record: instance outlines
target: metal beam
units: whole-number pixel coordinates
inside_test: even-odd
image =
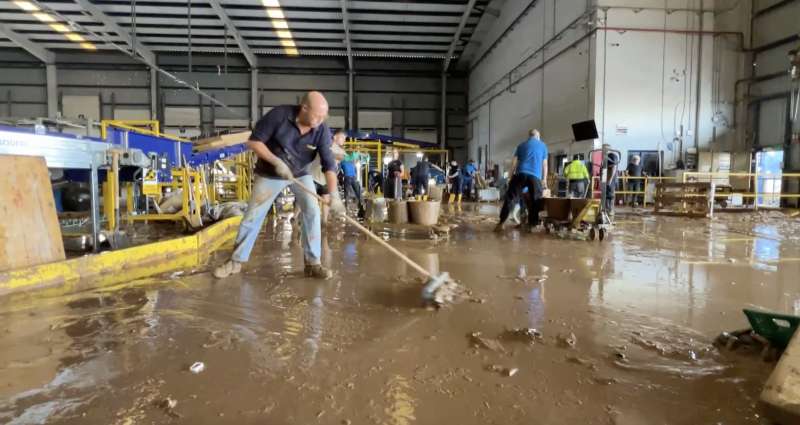
[[[46,66],[46,85],[47,103],[48,117],[55,120],[58,116],[58,96],[57,73],[56,65],[52,63],[48,63]]]
[[[348,95],[347,99],[348,105],[348,129],[354,129],[354,73],[351,69],[348,73]]]
[[[441,106],[440,127],[440,149],[446,149],[447,131],[448,127],[447,126],[447,73],[443,71],[441,75],[441,95],[440,99],[441,101],[440,108]]]
[[[89,13],[93,18],[104,25],[107,29],[116,33],[133,51],[141,56],[149,65],[156,65],[156,57],[154,52],[137,41],[135,41],[129,32],[118,24],[101,9],[89,0],[74,0],[84,11]]]
[[[350,36],[350,31],[348,14],[346,0],[340,0],[342,16],[344,32],[345,32],[345,41],[347,52],[348,65],[348,69],[351,73],[354,70],[353,63],[352,46]]]
[[[475,4],[477,0],[469,0],[469,1],[462,15],[459,25],[451,43],[447,53],[444,60],[443,71],[447,73],[451,60],[451,58],[454,53],[459,41],[464,28],[471,14]]]
[[[159,77],[159,73],[154,67],[150,67],[150,96],[150,110],[151,120],[158,120],[158,97]]]
[[[46,64],[51,64],[55,63],[55,53],[47,49],[32,41],[25,36],[15,31],[5,24],[0,23],[0,35],[1,35],[9,39],[17,45]]]
[[[259,110],[258,99],[258,68],[251,68],[251,85],[250,89],[251,95],[250,101],[251,113],[251,126],[255,129],[255,125],[259,119],[261,114]]]
[[[232,20],[231,20],[218,0],[209,0],[209,3],[214,11],[216,12],[219,18],[227,28],[229,33],[233,36],[251,68],[258,68],[258,63],[257,56],[255,55],[239,32]]]

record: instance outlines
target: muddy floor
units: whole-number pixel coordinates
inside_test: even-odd
[[[43,299],[21,297],[0,301],[0,423],[19,424],[251,424],[767,424],[757,403],[758,392],[773,366],[753,354],[719,351],[710,344],[719,332],[747,327],[741,308],[755,306],[791,313],[800,313],[800,246],[778,220],[743,220],[740,215],[719,216],[713,221],[650,216],[638,212],[621,213],[610,240],[595,244],[566,235],[524,234],[512,228],[501,234],[492,233],[498,207],[485,205],[447,212],[447,220],[459,227],[432,237],[422,230],[376,229],[427,268],[451,272],[472,294],[462,302],[434,312],[420,307],[420,289],[413,271],[349,227],[339,226],[327,234],[324,261],[337,271],[333,279],[321,282],[302,278],[302,250],[289,221],[270,222],[243,274],[217,282],[203,269],[100,291]],[[202,372],[189,371],[195,362],[202,362]]]

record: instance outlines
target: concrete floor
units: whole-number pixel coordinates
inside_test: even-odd
[[[289,223],[271,223],[242,275],[216,282],[205,270],[127,285],[114,289],[46,299],[19,298],[2,300],[0,314],[0,423],[106,424],[184,423],[189,424],[456,424],[767,424],[757,404],[757,396],[772,367],[753,354],[719,351],[709,344],[719,332],[747,327],[740,308],[752,305],[795,314],[800,308],[800,247],[798,219],[728,214],[711,221],[622,213],[610,241],[594,243],[510,230],[500,235],[490,232],[498,214],[496,206],[465,206],[465,213],[449,212],[448,219],[461,225],[445,240],[430,240],[423,233],[385,234],[425,266],[448,271],[473,292],[468,300],[435,312],[419,308],[419,287],[411,270],[350,228],[338,227],[326,239],[326,260],[338,273],[325,283],[301,277],[302,254]],[[531,343],[504,334],[507,329],[536,328],[543,336]],[[198,360],[206,367],[199,375],[187,371]],[[476,345],[475,331],[489,347]]]

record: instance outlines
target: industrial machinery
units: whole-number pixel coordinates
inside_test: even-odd
[[[137,221],[173,221],[181,223],[188,229],[203,226],[202,212],[220,201],[236,199],[240,200],[249,198],[252,160],[242,144],[195,152],[191,141],[161,134],[157,121],[103,121],[100,126],[103,140],[47,131],[47,127],[38,120],[32,128],[16,127],[0,127],[0,154],[40,156],[44,157],[51,174],[60,176],[54,191],[71,186],[72,201],[82,202],[84,189],[89,202],[86,212],[60,213],[65,240],[80,241],[72,246],[80,249],[91,246],[96,252],[104,240],[113,248],[123,246],[126,239],[120,225]],[[167,212],[161,208],[168,199],[173,204]]]

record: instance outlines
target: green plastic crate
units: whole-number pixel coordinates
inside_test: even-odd
[[[754,332],[764,337],[774,346],[781,348],[785,348],[791,339],[800,322],[800,317],[791,315],[748,309],[742,309],[747,318]]]

